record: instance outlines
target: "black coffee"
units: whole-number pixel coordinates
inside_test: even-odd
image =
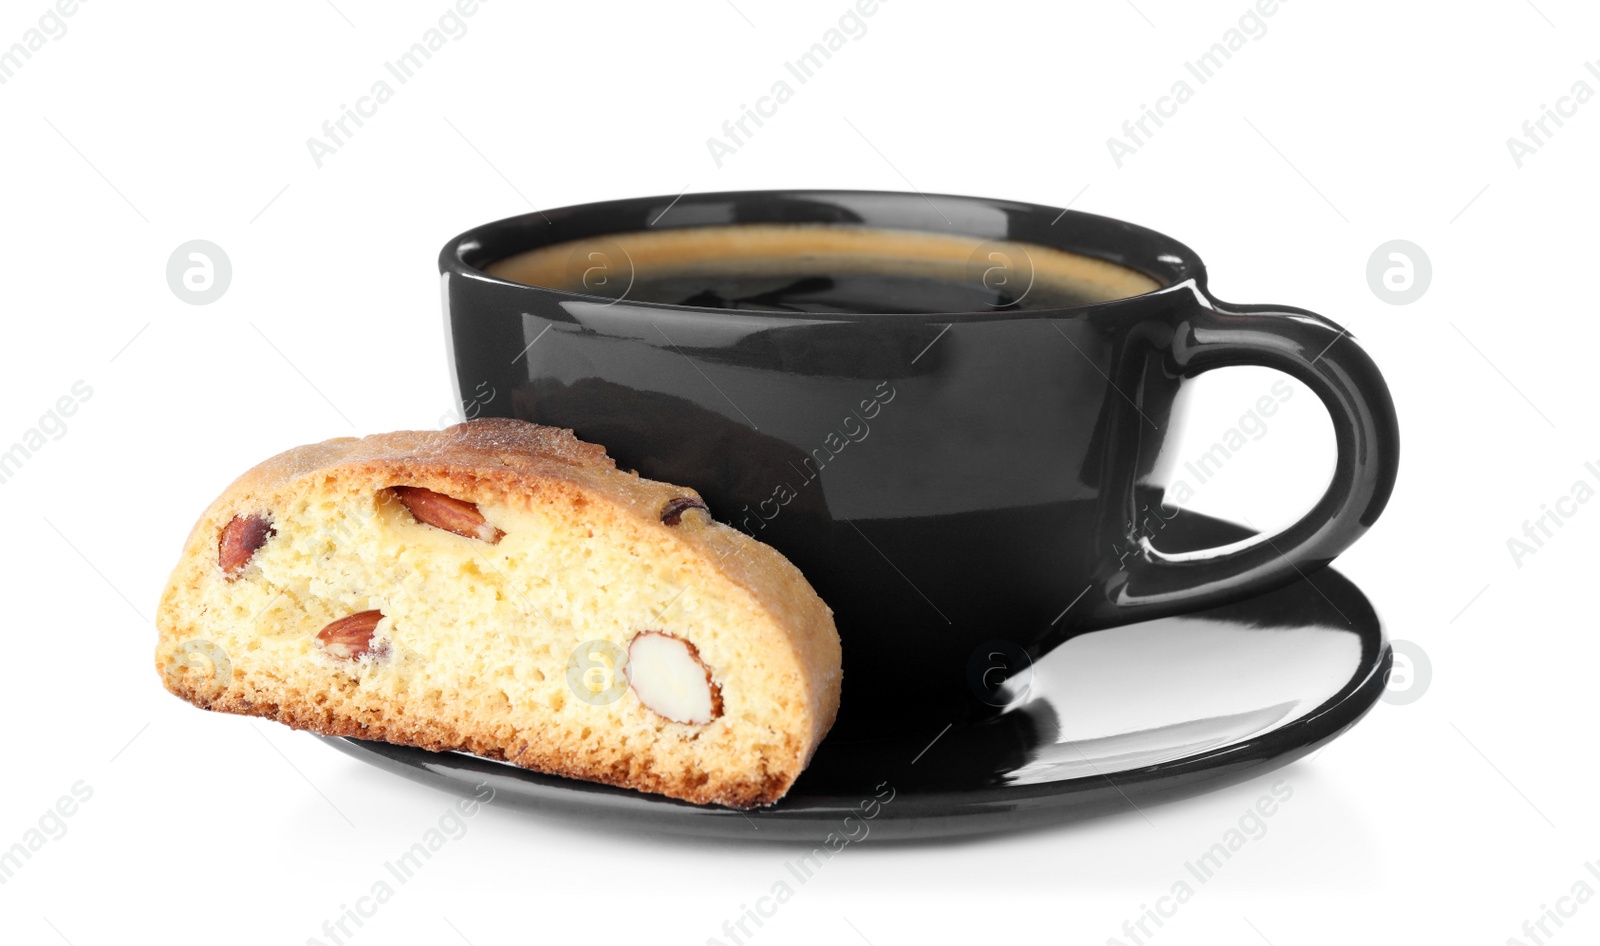
[[[1041,245],[934,233],[840,226],[751,224],[624,233],[542,247],[490,264],[489,273],[516,282],[610,298],[711,308],[773,312],[934,313],[1044,309],[1109,301],[1154,291],[1161,283],[1127,267]]]

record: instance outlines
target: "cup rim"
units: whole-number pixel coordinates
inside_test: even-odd
[[[723,191],[617,199],[576,204],[506,217],[471,228],[448,241],[439,254],[439,272],[501,287],[549,294],[562,299],[608,305],[624,304],[664,311],[730,316],[849,321],[929,316],[951,321],[1054,317],[1088,311],[1104,314],[1119,307],[1141,309],[1148,300],[1205,290],[1205,266],[1193,249],[1163,233],[1118,219],[1084,212],[1006,199],[911,191],[785,189]],[[488,273],[486,266],[521,252],[573,240],[631,232],[762,223],[811,223],[956,234],[988,240],[1003,239],[1046,246],[1124,266],[1161,283],[1149,292],[1099,302],[1025,309],[908,313],[768,311],[704,307],[606,296],[517,282]],[[825,219],[823,210],[857,219]],[[675,212],[678,217],[662,226],[660,222]]]

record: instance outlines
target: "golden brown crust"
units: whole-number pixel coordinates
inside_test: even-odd
[[[384,740],[437,751],[460,750],[538,770],[666,794],[693,801],[742,807],[770,803],[783,795],[835,719],[840,685],[838,638],[829,611],[794,566],[773,549],[702,514],[684,515],[675,526],[661,522],[661,509],[675,497],[699,498],[693,491],[619,471],[602,447],[577,440],[571,432],[508,419],[482,419],[437,431],[406,431],[299,446],[269,459],[238,478],[199,519],[186,544],[184,561],[216,554],[219,531],[236,515],[265,512],[287,492],[307,483],[351,479],[432,489],[448,495],[471,495],[475,501],[524,506],[554,497],[577,509],[591,503],[617,510],[652,529],[662,530],[688,559],[742,588],[785,635],[808,692],[797,695],[809,712],[810,732],[788,735],[782,748],[791,763],[712,781],[702,774],[665,772],[624,758],[583,757],[494,732],[411,718],[403,724],[372,713],[361,719],[284,693],[246,685],[239,672],[219,687],[198,687],[194,676],[169,672],[175,646],[196,632],[184,604],[196,600],[203,575],[181,563],[164,595],[156,622],[162,633],[157,662],[169,690],[202,708],[275,719],[293,727],[330,735]]]
[[[672,796],[698,804],[712,804],[735,808],[767,807],[783,797],[794,777],[763,770],[742,778],[711,784],[705,775],[678,777],[617,761],[603,768],[570,754],[529,752],[536,748],[524,741],[516,749],[476,732],[455,730],[439,725],[399,728],[377,721],[367,725],[329,711],[316,712],[301,702],[291,706],[268,701],[253,700],[226,692],[212,696],[181,683],[167,689],[201,709],[273,720],[293,728],[322,735],[393,743],[438,752],[460,751],[548,774]]]

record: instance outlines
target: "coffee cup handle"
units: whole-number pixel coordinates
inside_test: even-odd
[[[1260,366],[1280,370],[1302,381],[1316,393],[1331,415],[1338,453],[1329,487],[1312,509],[1286,529],[1223,549],[1165,554],[1136,534],[1127,540],[1136,546],[1134,554],[1124,554],[1103,588],[1112,611],[1123,621],[1216,604],[1289,583],[1332,560],[1366,532],[1384,509],[1396,479],[1399,450],[1398,422],[1388,387],[1373,361],[1344,328],[1309,311],[1282,307],[1229,305],[1207,300],[1178,316],[1168,353],[1169,369],[1186,378],[1214,369],[1235,366]]]

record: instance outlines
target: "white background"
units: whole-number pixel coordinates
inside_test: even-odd
[[[1384,704],[1315,759],[1284,769],[1294,800],[1154,937],[1153,943],[1503,943],[1572,888],[1600,847],[1593,793],[1595,610],[1600,503],[1586,504],[1539,553],[1515,563],[1505,543],[1598,462],[1593,281],[1600,102],[1587,103],[1519,170],[1505,142],[1589,72],[1600,15],[1577,0],[1410,3],[1290,1],[1203,87],[1182,69],[1239,21],[1246,0],[954,4],[892,0],[720,170],[704,144],[846,11],[845,0],[517,5],[493,0],[319,170],[304,143],[445,12],[445,0],[128,4],[90,0],[0,88],[0,234],[6,343],[0,446],[19,438],[79,379],[94,393],[0,490],[6,620],[0,846],[10,846],[79,780],[94,794],[0,891],[0,940],[22,943],[221,942],[302,944],[382,876],[381,865],[439,819],[451,798],[383,774],[277,725],[202,713],[164,693],[152,665],[154,603],[193,518],[236,473],[291,444],[438,422],[454,406],[443,357],[435,256],[445,239],[477,223],[540,207],[625,196],[779,186],[850,187],[993,195],[1106,213],[1168,232],[1203,254],[1220,298],[1310,307],[1348,326],[1388,374],[1404,429],[1401,481],[1385,517],[1338,565],[1367,590],[1397,636],[1431,655],[1432,687],[1411,705]],[[959,937],[1098,944],[1116,935],[1267,789],[1264,780],[1167,806],[1020,837],[913,848],[852,846],[770,920],[751,942],[913,944]],[[608,835],[491,806],[368,923],[353,943],[703,942],[779,879],[789,849]],[[1315,400],[1303,390],[1193,505],[1272,522],[1309,503],[1327,470],[1329,431]],[[164,278],[172,249],[197,237],[217,242],[233,261],[233,285],[206,307],[179,301]],[[1393,238],[1413,240],[1432,258],[1433,284],[1417,303],[1393,307],[1368,288],[1367,257]],[[1241,370],[1207,380],[1184,456],[1219,437],[1273,379]],[[1194,98],[1119,170],[1105,142],[1182,77]],[[4,0],[0,49],[36,25],[46,0]],[[1583,905],[1554,941],[1600,938],[1600,906]]]

